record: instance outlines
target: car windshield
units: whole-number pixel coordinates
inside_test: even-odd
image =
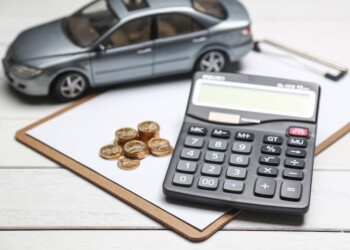
[[[76,44],[81,47],[88,47],[95,41],[99,38],[113,26],[119,21],[118,17],[111,11],[106,1],[104,0],[98,0],[87,6],[71,16],[65,19],[65,28],[69,38]]]

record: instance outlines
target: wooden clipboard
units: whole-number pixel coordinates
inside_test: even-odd
[[[224,226],[238,215],[241,211],[233,209],[219,218],[206,228],[201,231],[181,220],[169,213],[137,195],[131,192],[83,165],[39,141],[26,134],[27,131],[74,108],[87,101],[95,97],[97,95],[93,95],[81,100],[80,100],[65,108],[51,115],[20,130],[16,134],[16,139],[31,148],[60,165],[66,168],[95,185],[140,211],[191,241],[202,241],[208,238]],[[350,131],[350,123],[316,147],[316,155],[321,152]]]
[[[238,215],[240,211],[233,209],[229,212],[225,214],[201,231],[155,205],[106,178],[94,171],[72,159],[30,136],[26,134],[27,131],[58,116],[95,97],[97,95],[93,95],[78,101],[67,107],[24,128],[20,130],[16,133],[16,139],[22,143],[38,152],[44,156],[52,160],[61,166],[64,167],[107,192],[133,207],[181,235],[191,241],[202,241],[208,238]]]

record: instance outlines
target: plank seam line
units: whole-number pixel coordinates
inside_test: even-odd
[[[9,231],[18,232],[22,231],[24,232],[29,231],[27,232],[34,231],[171,231],[170,229],[162,228],[163,229],[157,228],[149,228],[151,229],[143,228],[130,228],[126,229],[120,228],[121,229],[115,228],[109,228],[111,229],[101,228],[102,229],[96,228],[92,229],[86,228],[73,228],[51,229],[50,228],[44,229],[46,228],[38,229],[8,229],[4,228],[6,229],[0,229],[0,232],[5,231]],[[344,230],[290,230],[278,229],[274,230],[256,229],[222,229],[219,231],[225,231],[230,232],[228,231],[237,232],[292,232],[301,233],[306,232],[327,233],[350,233],[350,229]]]

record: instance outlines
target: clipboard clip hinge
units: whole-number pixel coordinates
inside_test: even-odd
[[[329,72],[317,72],[321,74],[326,78],[335,81],[337,81],[344,77],[347,73],[349,69],[345,67],[328,61],[324,59],[317,57],[305,52],[300,51],[270,40],[265,39],[263,40],[255,41],[254,44],[253,50],[260,53],[264,53],[259,45],[263,43],[276,48],[294,55],[308,60],[318,64],[323,65],[332,69],[339,71],[339,73],[338,74],[334,74]]]

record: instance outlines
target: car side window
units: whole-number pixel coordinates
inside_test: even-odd
[[[125,24],[119,28],[106,40],[105,44],[107,47],[107,49],[123,46],[135,44],[151,40],[151,17],[143,17],[145,18],[140,18],[129,22]]]
[[[193,32],[198,31],[203,29],[203,27],[197,22],[191,18],[185,15],[181,14],[174,13],[172,14],[166,14],[158,15],[157,18],[157,22],[158,38],[164,38]]]

